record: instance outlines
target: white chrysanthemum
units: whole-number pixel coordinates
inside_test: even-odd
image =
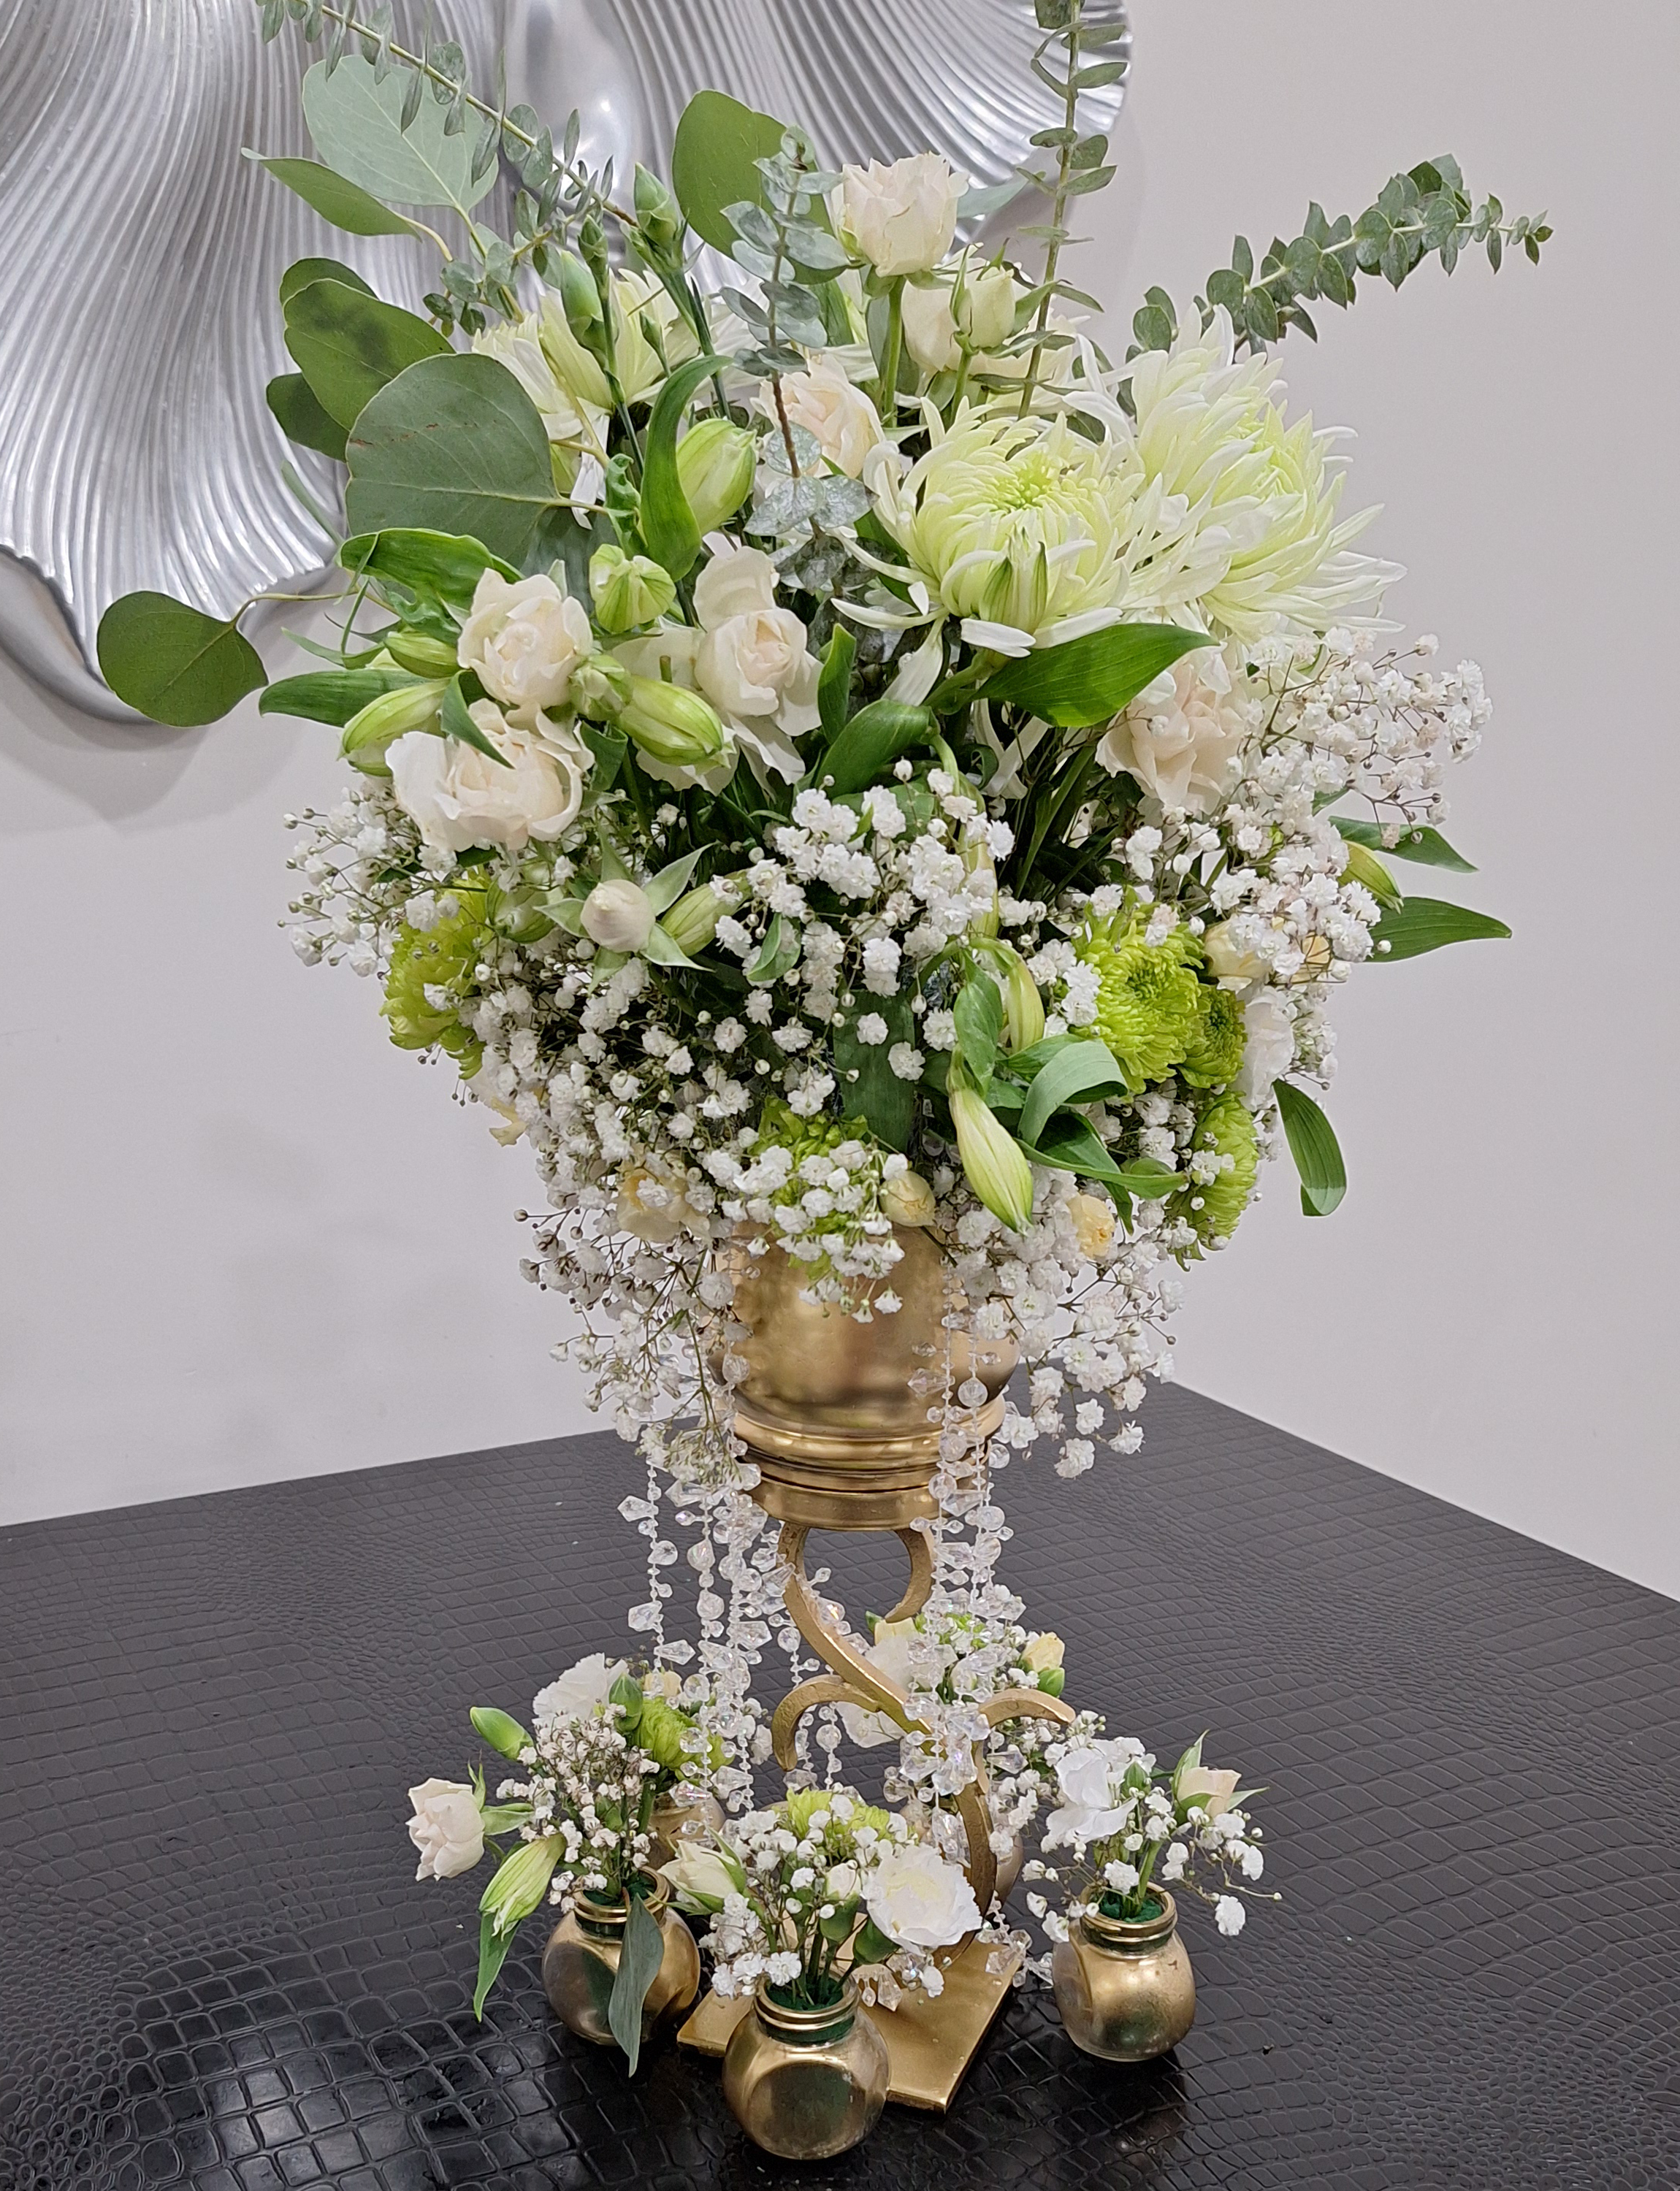
[[[1183,542],[1199,541],[1194,595],[1152,582],[1147,568],[1136,572],[1133,594],[1151,596],[1164,611],[1194,602],[1209,624],[1250,642],[1281,624],[1316,631],[1356,623],[1358,610],[1374,608],[1386,586],[1403,574],[1398,566],[1351,551],[1351,544],[1378,514],[1375,507],[1337,522],[1342,475],[1331,451],[1342,430],[1314,430],[1310,415],[1289,425],[1270,359],[1262,353],[1238,364],[1229,316],[1221,310],[1205,332],[1185,331],[1169,352],[1148,352],[1133,361],[1131,384],[1136,418],[1135,447],[1147,483],[1186,511]]]

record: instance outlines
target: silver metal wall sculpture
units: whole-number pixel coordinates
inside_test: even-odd
[[[416,242],[342,236],[241,156],[241,147],[307,153],[297,89],[308,53],[293,33],[263,46],[253,0],[0,0],[0,218],[6,308],[0,318],[0,645],[47,686],[85,708],[140,726],[90,666],[102,608],[122,591],[153,586],[223,614],[254,591],[306,578],[322,565],[325,539],[281,476],[290,452],[263,401],[265,379],[288,367],[273,299],[284,265],[310,253],[349,259],[384,294],[415,304],[434,272]],[[808,126],[825,159],[889,157],[936,145],[982,184],[1004,179],[1036,130],[1060,118],[1026,66],[1037,37],[1031,0],[433,0],[433,32],[458,38],[484,86],[504,44],[511,95],[558,119],[578,106],[590,156],[662,165],[679,113],[693,90],[709,84]],[[1089,99],[1088,111],[1118,111],[1122,86]],[[423,9],[404,0],[398,30],[418,34]],[[327,464],[299,467],[330,495]],[[1119,18],[1123,0],[1098,0],[1091,12]]]

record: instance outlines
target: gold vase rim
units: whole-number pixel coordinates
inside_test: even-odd
[[[588,1888],[573,1889],[573,1907],[579,1921],[595,1925],[604,1930],[618,1931],[628,1923],[629,1904],[626,1898],[610,1902]],[[655,1918],[662,1915],[670,1898],[669,1883],[653,1871],[645,1870],[637,1875],[649,1883],[647,1892],[639,1898]]]
[[[1123,1953],[1143,1952],[1165,1943],[1176,1931],[1177,1915],[1176,1901],[1167,1888],[1152,1883],[1149,1892],[1163,1906],[1155,1917],[1131,1920],[1106,1916],[1093,1904],[1083,1912],[1079,1922],[1085,1937],[1094,1945]]]
[[[771,1983],[767,1976],[758,1978],[754,1998],[755,2012],[765,2026],[777,2036],[794,2044],[817,2044],[850,2028],[856,2019],[860,2004],[856,1982],[849,1975],[843,1979],[840,2000],[824,2006],[802,2009],[787,2006],[771,1998]]]

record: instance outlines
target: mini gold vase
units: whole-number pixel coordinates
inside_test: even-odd
[[[657,1869],[672,1859],[683,1842],[709,1843],[709,1836],[720,1832],[726,1822],[726,1814],[716,1797],[706,1790],[680,1782],[656,1800],[649,1820],[650,1851],[646,1860],[649,1869]]]
[[[618,1965],[629,1912],[627,1904],[607,1902],[581,1891],[547,1943],[541,1967],[544,1990],[554,2013],[569,2030],[594,2044],[616,2046],[608,2019],[608,2006]],[[692,1933],[669,1904],[669,1890],[664,1881],[653,1881],[646,1896],[646,1908],[659,1921],[664,1952],[642,2007],[643,2044],[682,2019],[698,1995],[700,1959]]]
[[[1056,2006],[1069,2035],[1084,2052],[1104,2059],[1136,2063],[1165,2053],[1187,2034],[1194,2018],[1195,1987],[1189,1956],[1177,1932],[1175,1898],[1164,1887],[1151,1887],[1162,1909],[1154,1917],[1132,1921],[1104,1916],[1094,1907],[1084,1914],[1051,1953],[1051,1979]]]
[[[880,2116],[889,2090],[889,2060],[885,2041],[869,2017],[862,2012],[855,1983],[848,1977],[838,2002],[823,2009],[796,2009],[775,2001],[767,1982],[760,1979],[751,2011],[737,2023],[725,2052],[722,2075],[724,2093],[737,2120],[756,2146],[777,2157],[801,2160],[829,2157],[849,2149],[867,2137]]]

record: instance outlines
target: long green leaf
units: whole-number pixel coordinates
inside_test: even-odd
[[[997,983],[982,966],[974,965],[957,993],[954,1010],[958,1050],[980,1094],[987,1093],[994,1067],[1004,1022],[1003,1002]]]
[[[407,367],[420,360],[453,353],[443,336],[424,319],[333,279],[311,282],[292,295],[285,309],[286,345],[322,407],[343,426],[349,429],[370,399]]]
[[[291,441],[343,462],[345,455],[345,429],[321,406],[302,373],[276,376],[268,382],[265,393],[269,408]]]
[[[478,1970],[473,2000],[474,2015],[481,2021],[484,2003],[489,1990],[499,1973],[513,1941],[514,1932],[497,1933],[490,1912],[481,1916],[481,1927]]]
[[[219,619],[157,592],[136,592],[114,600],[100,619],[95,642],[100,666],[107,684],[118,697],[157,722],[176,726],[196,726],[223,717],[247,693],[266,681],[263,661],[231,620]]]
[[[1165,1167],[1143,1158],[1125,1166],[1118,1164],[1088,1121],[1070,1112],[1062,1112],[1049,1120],[1036,1145],[1022,1144],[1031,1161],[1055,1169],[1064,1169],[1106,1185],[1122,1198],[1123,1215],[1128,1211],[1130,1200],[1159,1200],[1184,1184],[1182,1179]]]
[[[1437,830],[1430,827],[1405,828],[1393,846],[1384,845],[1382,828],[1374,822],[1333,815],[1334,824],[1346,841],[1397,857],[1465,874],[1478,872],[1474,866],[1461,856]]]
[[[680,119],[673,144],[670,168],[673,188],[690,226],[708,243],[726,253],[735,242],[735,232],[723,209],[740,202],[762,202],[764,181],[755,162],[777,154],[785,131],[783,123],[715,90],[703,89],[693,95]]]
[[[1048,722],[1063,728],[1085,727],[1108,720],[1183,653],[1215,644],[1207,635],[1160,624],[1122,623],[1093,632],[1053,647],[1039,649],[1009,663],[981,688],[980,697],[1026,708]]]
[[[1278,1080],[1273,1090],[1301,1182],[1302,1213],[1312,1217],[1330,1215],[1344,1198],[1347,1184],[1345,1166],[1333,1129],[1317,1102],[1287,1080]]]
[[[547,435],[531,399],[504,366],[481,354],[430,357],[407,367],[373,397],[356,421],[347,447],[350,475],[345,495],[347,524],[353,533],[417,528],[471,537],[508,563],[519,566],[540,518],[557,502]]]
[[[866,1121],[874,1139],[898,1152],[906,1148],[915,1118],[917,1085],[898,1077],[889,1063],[891,1049],[899,1043],[914,1043],[914,1022],[908,993],[884,998],[859,991],[854,1008],[846,1015],[845,1024],[833,1028],[834,1057],[839,1078],[841,1108],[846,1116]],[[877,1014],[887,1022],[887,1038],[879,1044],[865,1044],[857,1038],[858,1019],[869,1013]]]
[[[513,765],[473,721],[464,692],[462,677],[458,674],[447,683],[440,710],[441,734],[468,745],[504,767]]]
[[[1445,902],[1412,896],[1400,908],[1384,913],[1371,931],[1375,945],[1372,963],[1392,962],[1414,957],[1463,940],[1508,939],[1512,932],[1508,925],[1493,917]]]
[[[642,2031],[642,2007],[663,1958],[663,1938],[659,1921],[650,1914],[644,1902],[632,1893],[618,1963],[608,2004],[607,2023],[627,2059],[629,2074],[633,2077],[638,2066]]]
[[[870,703],[851,718],[813,766],[812,774],[838,794],[858,791],[878,781],[902,752],[928,739],[934,721],[929,709],[882,697]]]
[[[686,407],[699,388],[718,367],[718,361],[708,356],[689,361],[669,375],[654,405],[646,432],[639,509],[639,528],[648,553],[677,580],[686,577],[698,555],[701,542],[700,530],[683,490],[676,461],[677,437]]]
[[[339,550],[338,562],[353,574],[371,574],[393,581],[419,596],[458,610],[469,607],[483,571],[492,567],[510,582],[520,576],[514,566],[491,554],[476,538],[415,528],[389,528],[347,540]]]
[[[258,706],[261,714],[285,714],[343,728],[367,704],[384,693],[415,682],[407,672],[380,669],[358,669],[308,673],[274,682],[264,692]]]
[[[1018,1131],[1019,1137],[1028,1143],[1036,1142],[1043,1128],[1059,1105],[1094,1101],[1102,1096],[1118,1096],[1127,1091],[1125,1074],[1104,1043],[1094,1039],[1073,1042],[1059,1050],[1035,1074],[1022,1107]]]
[[[472,173],[481,136],[476,122],[452,134],[447,128],[450,107],[424,96],[407,131],[401,119],[408,80],[406,71],[392,70],[380,83],[374,65],[354,53],[333,64],[318,62],[305,76],[302,95],[305,115],[316,149],[329,167],[379,199],[417,206],[453,206],[464,214],[495,185],[498,164],[493,160],[476,182]]]
[[[348,233],[366,236],[417,233],[413,223],[390,209],[361,186],[318,162],[299,158],[262,156],[247,150],[246,156],[264,168],[334,226]]]
[[[817,696],[823,743],[830,744],[844,726],[849,709],[851,674],[857,652],[857,640],[848,626],[837,620],[823,659]]]

